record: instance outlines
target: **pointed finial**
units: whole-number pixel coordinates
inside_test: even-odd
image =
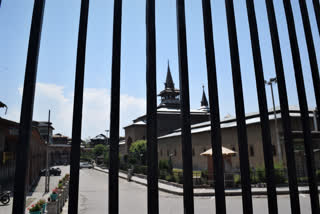
[[[208,103],[207,99],[205,94],[204,85],[202,85],[203,89],[202,99],[201,102],[201,106],[204,106],[208,107],[209,106]]]
[[[168,64],[167,75],[165,84],[165,88],[175,89],[174,88],[174,83],[172,78],[170,68],[169,61],[168,59]]]

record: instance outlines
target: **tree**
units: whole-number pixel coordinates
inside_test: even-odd
[[[135,164],[140,163],[138,164],[146,165],[146,155],[147,149],[146,140],[139,140],[137,141],[132,143],[129,150],[129,161],[131,164]]]
[[[97,157],[103,155],[104,155],[107,150],[107,147],[106,146],[102,144],[99,144],[94,147],[93,152],[94,156]]]

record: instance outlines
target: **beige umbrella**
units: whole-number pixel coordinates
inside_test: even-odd
[[[225,156],[236,154],[236,152],[233,152],[235,151],[229,149],[222,146],[222,155]],[[208,149],[208,150],[200,154],[200,155],[205,156],[212,156],[212,149]]]

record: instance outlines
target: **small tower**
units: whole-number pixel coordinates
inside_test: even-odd
[[[201,101],[201,105],[200,110],[207,111],[208,113],[210,109],[209,108],[208,100],[207,100],[204,88],[204,86],[202,86],[203,88],[203,92]]]
[[[171,73],[170,69],[169,60],[168,62],[167,75],[165,85],[165,89],[160,92],[158,96],[162,97],[161,98],[161,102],[158,108],[163,108],[180,109],[180,91],[177,89],[175,89],[174,84]]]

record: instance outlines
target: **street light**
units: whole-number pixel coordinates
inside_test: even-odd
[[[265,84],[270,86],[272,99],[273,107],[274,116],[275,124],[276,141],[277,142],[278,156],[280,163],[282,163],[282,153],[281,149],[279,136],[277,123],[277,119],[275,105],[274,96],[273,87],[273,83],[277,84],[277,80],[276,77],[274,78],[270,78],[269,81],[266,81],[265,79]]]
[[[109,134],[109,130],[105,130],[106,134],[106,138],[107,136],[106,141],[107,146],[109,143],[109,137],[108,132]]]

